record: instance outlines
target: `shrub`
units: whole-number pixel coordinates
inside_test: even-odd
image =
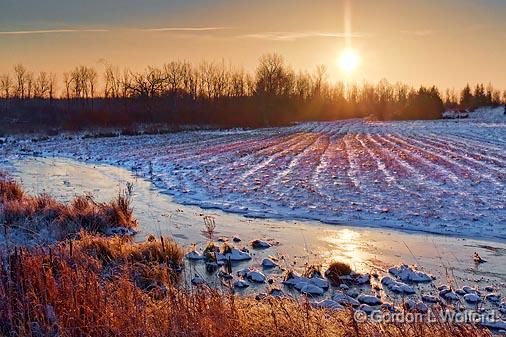
[[[341,283],[340,278],[340,276],[348,275],[352,273],[352,269],[351,268],[348,264],[342,262],[336,261],[332,261],[334,262],[331,262],[328,268],[325,272],[325,276],[331,283],[331,284],[335,286],[340,284]]]
[[[31,196],[26,194],[18,183],[2,174],[0,178],[0,205],[3,209],[3,218],[8,228],[18,231],[22,231],[24,235],[29,235],[33,240],[42,230],[46,232],[47,236],[56,240],[60,240],[70,235],[75,235],[82,229],[95,233],[105,233],[112,228],[119,227],[131,229],[137,227],[137,222],[133,215],[130,198],[126,192],[120,192],[115,200],[108,203],[98,203],[88,196],[78,196],[68,204],[62,203],[47,195]]]
[[[0,202],[4,202],[16,200],[20,200],[23,198],[24,194],[23,190],[20,184],[13,180],[9,178],[4,174],[0,172]]]

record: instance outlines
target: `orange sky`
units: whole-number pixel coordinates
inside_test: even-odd
[[[94,65],[101,70],[101,60],[138,70],[149,64],[161,64],[172,59],[188,59],[196,63],[203,59],[218,60],[244,65],[245,69],[253,69],[259,56],[264,53],[275,51],[281,53],[294,68],[312,70],[318,64],[326,64],[332,82],[345,78],[336,61],[344,46],[344,1],[261,0],[256,2],[239,0],[166,1],[156,0],[134,3],[123,0],[90,1],[85,4],[75,0],[49,0],[42,5],[40,1],[30,0],[21,1],[5,0],[0,15],[0,72],[10,71],[13,64],[20,62],[35,71],[42,70],[61,72],[79,64]],[[384,77],[391,82],[400,81],[410,84],[436,84],[442,87],[460,87],[469,82],[492,82],[496,87],[506,88],[506,0],[451,0],[435,1],[350,0],[352,17],[352,46],[359,52],[361,59],[360,67],[352,74],[352,80],[375,82]]]

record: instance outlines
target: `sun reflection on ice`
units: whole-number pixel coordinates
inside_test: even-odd
[[[329,248],[328,252],[324,257],[325,261],[330,262],[334,260],[348,263],[357,271],[359,271],[365,267],[366,259],[366,255],[364,251],[364,247],[360,232],[349,229],[344,229],[336,231],[328,231],[321,239],[329,244]]]

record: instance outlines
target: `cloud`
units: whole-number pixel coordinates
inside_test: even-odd
[[[434,31],[429,29],[425,29],[427,30],[401,30],[401,33],[407,35],[417,36],[422,37],[428,36],[434,34]]]
[[[95,33],[108,32],[119,31],[123,30],[122,28],[114,29],[75,29],[69,28],[67,29],[42,29],[32,30],[4,31],[0,31],[0,35],[19,35],[42,34],[49,34],[72,33]],[[228,29],[224,27],[161,27],[159,28],[125,28],[129,30],[144,32],[201,32],[214,31]]]
[[[261,33],[257,33],[242,35],[238,36],[240,38],[263,39],[267,40],[280,41],[292,41],[300,39],[315,38],[330,38],[363,37],[363,35],[354,33],[352,34],[329,32],[263,32]]]
[[[138,29],[138,30],[146,32],[167,32],[165,31],[174,32],[186,32],[190,31],[191,32],[206,31],[210,31],[225,30],[230,28],[224,27],[162,27],[160,28],[154,28]]]
[[[101,32],[107,32],[110,30],[104,29],[48,29],[44,30],[34,30],[12,31],[0,31],[0,35],[20,35],[39,34],[43,34],[66,33],[78,33]]]

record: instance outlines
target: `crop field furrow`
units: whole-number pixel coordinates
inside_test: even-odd
[[[348,134],[343,138],[344,144],[344,150],[347,157],[348,168],[347,173],[354,187],[361,193],[363,192],[361,185],[362,183],[359,176],[360,172],[360,168],[358,162],[358,157],[362,154],[357,152],[357,150],[352,146],[351,141],[352,135]]]
[[[420,181],[426,182],[426,184],[441,186],[441,188],[451,192],[452,188],[445,188],[444,186],[448,184],[455,185],[455,181],[448,178],[448,176],[440,166],[422,156],[417,151],[412,151],[393,141],[384,136],[378,134],[375,139],[383,146],[388,147],[390,152],[396,154],[399,160],[399,163],[407,169],[410,175],[416,175],[420,177]]]
[[[220,161],[221,165],[216,166],[215,170],[221,171],[225,170],[229,170],[233,172],[246,170],[258,157],[262,158],[263,157],[257,153],[267,151],[271,148],[275,148],[278,149],[289,142],[296,140],[298,135],[291,135],[287,136],[270,136],[262,140],[249,139],[246,141],[242,142],[241,146],[235,149],[235,152],[230,154],[223,159],[216,155],[215,159]]]
[[[298,161],[299,157],[303,157],[306,152],[310,149],[320,136],[317,134],[311,133],[305,135],[304,139],[286,151],[285,150],[281,156],[277,156],[265,166],[258,170],[257,179],[261,180],[261,184],[255,182],[263,188],[269,188],[270,185],[277,184],[281,177],[289,173],[292,168],[296,166],[301,169],[303,167],[298,165]]]
[[[419,135],[418,138],[433,149],[440,149],[451,158],[456,160],[468,162],[472,167],[480,171],[480,173],[494,175],[496,179],[506,179],[506,165],[495,159],[489,156],[480,154],[479,152],[473,153],[444,142],[423,136]]]
[[[454,183],[457,184],[461,184],[462,178],[467,178],[467,172],[460,167],[443,156],[437,153],[428,150],[423,147],[416,145],[410,144],[408,140],[409,136],[395,135],[386,135],[387,138],[421,157],[430,162],[440,171]]]
[[[318,181],[313,180],[313,184],[316,188],[317,193],[330,203],[337,203],[343,207],[348,207],[352,204],[362,204],[362,200],[358,192],[348,174],[349,166],[348,158],[344,148],[345,144],[343,139],[346,134],[339,134],[330,141],[326,153],[325,169],[320,172],[318,176]]]
[[[506,164],[506,155],[503,150],[487,146],[483,146],[483,144],[478,142],[473,142],[465,141],[464,139],[450,135],[442,135],[432,134],[429,135],[432,139],[439,140],[457,147],[466,149],[469,153],[475,153],[486,156],[493,160],[497,161],[503,164]]]
[[[192,153],[193,159],[202,158],[202,162],[208,157],[224,153],[228,151],[232,151],[236,148],[242,146],[244,142],[247,142],[248,137],[243,136],[219,141],[202,141],[197,144],[186,144],[180,147],[176,147],[166,146],[166,153],[161,153],[161,156],[166,156],[167,159],[176,160],[181,160],[188,159],[188,153]],[[239,140],[236,138],[246,138],[243,140]]]
[[[475,182],[481,182],[482,179],[485,179],[497,186],[501,184],[493,174],[488,171],[488,167],[482,168],[478,172],[473,166],[477,161],[468,160],[465,156],[457,156],[453,153],[448,151],[443,147],[435,147],[410,137],[411,138],[403,138],[407,143],[420,148],[430,154],[443,159],[456,167],[460,170],[459,175],[461,176],[468,177]]]
[[[328,167],[332,157],[333,157],[331,149],[335,143],[337,138],[340,138],[342,135],[336,132],[331,134],[327,137],[324,149],[318,159],[318,163],[311,177],[311,183],[315,188],[316,192],[323,186],[323,182],[328,180],[328,177],[324,177],[322,174],[329,173]]]
[[[277,174],[267,187],[270,187],[279,184],[283,185],[287,182],[294,180],[302,181],[307,179],[307,175],[312,173],[315,169],[320,160],[321,155],[325,150],[328,145],[328,136],[324,134],[318,137],[301,152],[296,154],[290,158],[285,158],[290,161],[284,163],[280,168],[283,170],[277,173]]]
[[[482,133],[478,134],[471,132],[463,132],[458,129],[451,133],[457,138],[465,142],[471,142],[476,144],[480,144],[481,147],[487,147],[499,151],[504,147],[505,143],[504,139],[497,133],[490,133],[492,134]],[[502,131],[504,132],[504,127]]]
[[[501,154],[497,154],[491,155],[491,150],[482,150],[478,147],[473,147],[453,140],[451,141],[445,138],[440,137],[420,135],[419,137],[425,141],[435,146],[441,146],[446,148],[454,152],[459,155],[461,155],[472,158],[478,161],[489,164],[495,167],[502,169],[506,168],[506,159],[501,158]]]
[[[259,179],[257,172],[261,173],[270,169],[278,170],[280,168],[276,164],[283,161],[285,157],[291,155],[291,154],[300,152],[312,142],[316,136],[311,133],[299,133],[292,141],[287,144],[282,144],[271,149],[268,154],[261,153],[257,153],[257,157],[260,161],[247,170],[241,177],[241,180],[244,181],[253,175],[258,176],[254,179]]]
[[[403,184],[398,178],[400,169],[392,165],[393,160],[391,160],[390,154],[382,151],[378,151],[378,149],[372,141],[371,143],[370,135],[358,135],[357,138],[366,150],[368,155],[375,162],[377,170],[383,175],[379,180],[385,194],[389,191],[397,193],[397,188],[407,194],[416,195],[416,193],[405,186]]]

